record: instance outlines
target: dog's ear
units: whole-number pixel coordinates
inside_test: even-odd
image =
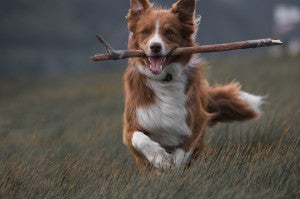
[[[137,14],[141,13],[141,12],[145,11],[151,7],[151,5],[148,0],[130,0],[130,8],[129,12],[131,12]]]
[[[126,17],[128,21],[128,27],[129,31],[134,32],[136,28],[137,23],[136,22],[138,21],[141,14],[152,8],[152,6],[149,2],[148,0],[130,0],[130,9],[128,14]]]
[[[173,4],[171,10],[173,13],[177,13],[180,19],[184,20],[193,19],[195,15],[196,1],[197,0],[180,0]]]

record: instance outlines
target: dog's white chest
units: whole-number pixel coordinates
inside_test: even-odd
[[[155,100],[155,104],[150,105],[150,106],[137,109],[137,116],[139,124],[146,130],[149,132],[149,137],[163,146],[177,146],[181,144],[186,139],[192,134],[186,122],[187,118],[187,111],[185,106],[186,104],[187,97],[185,94],[186,78],[186,74],[182,73],[173,75],[173,80],[169,82],[164,82],[153,80],[148,79],[148,85],[154,92],[156,96]]]

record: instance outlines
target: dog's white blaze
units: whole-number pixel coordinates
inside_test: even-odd
[[[146,157],[148,161],[152,164],[157,168],[167,169],[171,169],[174,165],[173,164],[173,160],[172,155],[168,153],[157,143],[153,141],[147,136],[143,133],[138,131],[133,134],[132,140],[132,144],[135,149]]]
[[[264,98],[265,97],[253,95],[249,93],[241,91],[240,94],[240,99],[241,99],[247,102],[253,111],[254,111],[258,114],[261,114],[262,113],[261,109],[261,105],[265,102],[263,100]]]
[[[162,45],[162,49],[161,53],[162,55],[166,55],[168,53],[166,47],[166,46],[160,34],[159,33],[159,26],[160,28],[159,20],[156,20],[155,28],[155,32],[153,37],[151,38],[150,39],[147,44],[147,50],[146,54],[151,55],[151,50],[150,48],[151,44],[156,43],[160,43]]]
[[[185,95],[185,91],[187,80],[186,73],[183,67],[179,63],[175,63],[166,67],[163,71],[172,74],[173,79],[169,82],[158,81],[152,79],[148,79],[148,86],[152,89],[156,96],[155,103],[149,106],[139,108],[136,113],[139,124],[148,132],[149,132],[149,136],[152,140],[157,142],[164,147],[171,146],[177,146],[181,144],[191,135],[191,131],[187,125],[186,121],[187,115],[186,104],[187,96]]]

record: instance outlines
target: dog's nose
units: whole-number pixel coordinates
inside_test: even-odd
[[[161,52],[162,48],[162,45],[159,43],[152,43],[150,46],[150,48],[153,53],[157,53]]]

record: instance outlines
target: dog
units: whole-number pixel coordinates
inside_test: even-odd
[[[263,102],[263,97],[250,94],[240,90],[240,83],[233,83],[223,86],[210,86],[204,76],[202,71],[205,63],[194,55],[182,55],[174,57],[169,54],[173,50],[180,47],[191,47],[196,45],[195,37],[198,27],[198,20],[195,14],[196,0],[179,0],[168,10],[156,8],[147,0],[131,0],[129,12],[127,16],[128,28],[130,32],[128,46],[129,50],[143,50],[147,56],[146,58],[129,58],[129,64],[124,74],[125,106],[123,121],[123,142],[130,150],[139,169],[144,169],[151,165],[160,170],[166,170],[188,166],[191,160],[197,158],[203,149],[205,130],[219,122],[242,121],[260,118],[261,113],[260,107]]]

